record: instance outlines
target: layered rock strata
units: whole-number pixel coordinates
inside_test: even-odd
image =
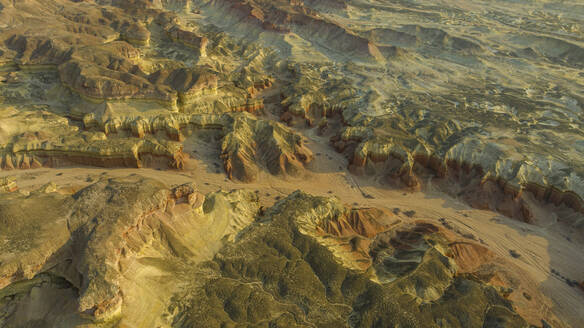
[[[346,152],[354,171],[380,171],[401,185],[415,189],[426,176],[419,171],[432,171],[435,176],[463,177],[459,170],[471,171],[475,187],[485,189],[483,195],[498,189],[512,200],[527,192],[540,201],[582,212],[584,195],[583,182],[581,111],[583,102],[582,75],[575,69],[582,65],[582,37],[577,16],[557,16],[558,12],[580,12],[581,8],[558,2],[554,10],[537,3],[489,7],[480,19],[465,8],[455,4],[445,4],[439,9],[429,2],[405,5],[401,3],[373,4],[363,2],[335,1],[325,3],[310,1],[257,1],[240,2],[218,1],[198,3],[207,20],[239,37],[277,48],[288,60],[276,66],[283,78],[279,116],[289,124],[297,116],[324,131],[326,127],[323,116],[339,113],[346,128],[335,132],[334,146]],[[511,215],[529,220],[520,208]],[[526,15],[529,10],[538,15]]]
[[[19,111],[13,108],[2,111],[2,137],[0,141],[0,169],[23,169],[62,166],[76,164],[111,167],[149,167],[161,165],[170,168],[182,168],[184,163],[183,146],[175,142],[155,139],[151,137],[143,138],[109,138],[103,132],[81,131],[75,126],[70,125],[67,119],[46,111]]]

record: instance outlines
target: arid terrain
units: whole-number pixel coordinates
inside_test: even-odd
[[[576,0],[460,0],[0,0],[0,327],[584,327],[584,5]]]

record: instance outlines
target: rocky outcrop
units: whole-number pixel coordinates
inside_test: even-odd
[[[202,284],[178,294],[170,308],[173,313],[180,313],[175,319],[177,325],[191,325],[197,322],[210,322],[219,326],[223,324],[250,325],[266,322],[274,326],[299,327],[313,325],[343,327],[347,326],[368,327],[374,325],[392,326],[405,325],[424,327],[442,324],[457,327],[466,325],[481,326],[497,321],[511,327],[523,327],[528,324],[515,313],[512,306],[492,287],[464,276],[454,276],[455,268],[440,251],[429,243],[426,250],[417,256],[403,256],[410,261],[419,260],[419,266],[411,272],[392,282],[379,284],[363,271],[347,269],[326,244],[315,237],[308,227],[333,218],[344,207],[333,200],[309,196],[300,192],[296,192],[268,210],[260,224],[253,225],[233,244],[228,245],[217,254],[209,266],[212,272]],[[413,229],[415,236],[434,235],[439,229],[435,227],[421,224],[403,230],[399,235],[400,242],[416,243],[409,229]],[[463,318],[450,311],[466,303],[467,315]],[[415,300],[419,297],[435,299],[429,306],[421,305]],[[396,261],[395,267],[402,267],[401,262]]]
[[[57,167],[75,164],[103,167],[154,167],[159,165],[169,168],[182,169],[184,164],[184,156],[182,152],[182,145],[170,142],[161,142],[151,139],[147,140],[139,139],[120,142],[108,140],[103,136],[99,139],[93,138],[89,135],[83,135],[79,137],[66,137],[59,141],[45,142],[40,145],[35,141],[25,143],[19,140],[5,148],[0,150],[1,164],[1,169],[24,169],[46,167]]]
[[[147,167],[160,166],[179,169],[183,167],[184,157],[181,144],[172,141],[158,140],[150,136],[143,138],[109,138],[103,132],[85,131],[80,131],[77,127],[70,125],[66,119],[49,112],[37,111],[26,112],[8,108],[2,112],[2,137],[0,141],[0,169],[22,169],[63,166],[77,164],[107,167]]]
[[[181,141],[188,135],[189,131],[200,129],[213,129],[220,130],[223,135],[220,146],[221,156],[224,162],[224,167],[229,178],[245,181],[253,181],[262,169],[273,175],[299,175],[304,169],[304,165],[310,162],[313,156],[310,150],[303,145],[300,135],[279,123],[266,120],[256,117],[246,112],[217,115],[218,114],[176,114],[160,115],[148,118],[144,117],[131,118],[124,121],[110,117],[107,108],[103,113],[95,112],[84,115],[83,120],[86,128],[97,128],[101,130],[107,135],[114,135],[124,132],[129,132],[139,140],[146,141],[153,139],[153,135],[159,132],[165,132],[170,140]]]
[[[246,181],[253,181],[258,175],[259,167],[264,167],[270,173],[276,175],[295,175],[301,172],[305,164],[311,161],[312,155],[311,151],[303,145],[300,136],[282,125],[278,123],[258,119],[246,113],[235,115],[229,132],[225,136],[222,142],[221,149],[225,171],[230,178]]]
[[[122,35],[123,39],[132,44],[135,44],[139,46],[148,46],[150,41],[151,34],[149,30],[144,26],[138,23],[134,23],[129,26],[123,31]]]
[[[27,324],[35,318],[42,318],[36,323],[52,325],[59,323],[68,325],[109,323],[113,322],[135,324],[159,321],[174,287],[157,285],[154,280],[159,273],[181,272],[176,265],[181,262],[191,265],[211,257],[225,239],[232,238],[234,234],[251,222],[259,207],[256,196],[248,192],[220,193],[202,196],[191,183],[170,189],[155,181],[134,177],[129,179],[102,180],[70,196],[53,192],[6,196],[0,199],[0,218],[4,235],[8,239],[0,245],[2,252],[1,293],[11,299],[1,306],[3,325]],[[43,307],[28,317],[17,316],[19,309],[35,302],[52,302],[55,287],[73,291],[60,301],[77,304],[75,309],[69,306],[62,308]],[[24,212],[17,207],[24,204],[31,204]],[[144,296],[156,292],[155,298]]]
[[[199,51],[200,55],[204,56],[206,53],[206,48],[208,43],[208,39],[193,32],[182,28],[177,25],[169,27],[166,31],[171,39],[175,41],[183,44],[188,47],[195,49]]]
[[[115,110],[107,104],[100,110],[96,110],[86,114],[82,112],[78,114],[82,117],[82,119],[85,129],[96,129],[108,135],[112,135],[128,133],[138,138],[147,138],[151,137],[159,132],[164,132],[170,140],[178,141],[182,141],[186,134],[187,128],[198,129],[215,129],[220,130],[224,129],[228,130],[230,125],[233,120],[230,115],[222,114],[192,114],[170,113],[156,114],[149,116],[135,116],[125,117],[121,115],[118,116]]]
[[[450,252],[448,256],[454,259],[459,273],[470,273],[475,272],[483,265],[493,260],[497,256],[486,247],[472,242],[454,242],[449,245]]]
[[[364,208],[362,209],[355,209],[329,220],[320,223],[319,226],[324,233],[339,237],[346,237],[359,235],[367,238],[371,238],[375,236],[379,233],[388,229],[388,226],[382,224],[377,221],[378,218],[388,214],[378,209],[372,208]]]
[[[77,62],[73,61],[60,65],[59,70],[62,81],[69,87],[91,101],[101,102],[106,99],[118,100],[139,99],[159,101],[170,106],[175,106],[178,97],[172,92],[159,92],[154,86],[150,85],[145,77],[137,76],[128,72],[115,71],[86,64],[82,62]]]
[[[180,68],[182,69],[159,71],[151,75],[148,79],[154,84],[163,84],[168,85],[178,92],[178,101],[182,104],[188,104],[196,101],[203,96],[207,94],[216,94],[218,79],[216,75],[208,71]]]
[[[559,177],[545,177],[543,162],[534,163],[523,161],[513,163],[506,159],[502,148],[493,144],[486,145],[484,150],[475,143],[459,144],[451,148],[442,156],[433,152],[429,144],[415,140],[405,144],[370,127],[358,126],[346,126],[341,129],[339,133],[331,138],[331,143],[338,151],[346,154],[350,159],[350,170],[356,174],[383,174],[389,183],[413,189],[424,188],[422,181],[432,180],[433,185],[440,187],[444,191],[462,196],[466,202],[477,208],[494,210],[529,223],[533,215],[529,197],[533,197],[542,204],[552,203],[556,206],[566,206],[578,212],[582,211],[584,202],[579,194],[570,190],[557,188],[552,181],[559,181]],[[565,177],[563,184],[571,184],[569,177]],[[572,174],[572,178],[579,179]]]
[[[361,60],[383,62],[387,59],[383,55],[389,53],[374,43],[337,23],[324,17],[318,12],[305,5],[302,1],[295,2],[258,0],[247,2],[216,1],[215,5],[225,10],[226,15],[232,16],[234,21],[240,21],[267,31],[282,33],[292,32],[304,37],[315,38],[336,52]]]
[[[10,51],[3,54],[23,68],[32,69],[57,69],[62,83],[89,101],[100,102],[107,100],[143,100],[161,103],[170,109],[176,109],[178,100],[183,105],[192,102],[203,94],[202,90],[217,91],[217,76],[207,70],[194,68],[186,71],[178,61],[161,67],[156,62],[152,67],[149,58],[144,61],[144,53],[150,45],[152,34],[146,22],[152,22],[164,30],[169,40],[178,42],[198,51],[198,56],[205,57],[209,39],[182,25],[176,14],[163,10],[162,6],[157,6],[142,4],[134,6],[123,3],[113,2],[114,7],[101,10],[98,4],[88,5],[69,3],[67,11],[50,10],[45,14],[39,17],[29,5],[19,9],[40,20],[48,27],[41,33],[30,30],[19,29],[17,25],[9,27],[1,34],[0,38]],[[87,17],[84,21],[74,15],[78,12],[85,13]],[[157,36],[155,47],[166,41]],[[16,16],[26,22],[27,18]],[[193,79],[188,77],[193,74],[197,76]],[[146,74],[145,70],[152,70]]]

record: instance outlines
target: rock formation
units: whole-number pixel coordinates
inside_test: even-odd
[[[62,83],[89,101],[98,102],[105,100],[138,100],[158,102],[172,109],[176,108],[178,100],[183,105],[192,101],[192,97],[199,96],[205,92],[216,92],[217,79],[214,74],[199,67],[187,70],[180,61],[174,61],[169,68],[161,65],[162,61],[157,62],[167,43],[177,42],[197,51],[198,56],[205,57],[209,40],[190,28],[183,26],[178,16],[161,8],[149,7],[144,1],[134,6],[118,2],[111,3],[115,6],[103,10],[97,5],[67,2],[66,11],[62,12],[51,7],[40,17],[34,8],[41,4],[6,4],[3,15],[13,14],[14,19],[25,25],[35,19],[41,20],[48,28],[41,33],[15,25],[5,30],[0,37],[6,47],[3,56],[23,69],[40,69],[57,68]],[[164,31],[163,35],[156,34],[156,40],[151,40],[153,24]],[[144,54],[153,52],[154,59]],[[83,13],[84,20],[79,18],[78,13]]]
[[[70,196],[53,192],[25,195],[11,194],[1,199],[2,234],[8,238],[2,244],[2,268],[1,277],[2,295],[9,298],[2,305],[2,325],[76,325],[84,323],[119,322],[151,324],[159,320],[169,296],[176,287],[169,284],[162,288],[155,282],[160,275],[177,274],[189,266],[212,257],[224,238],[230,238],[252,221],[259,208],[256,195],[248,192],[220,193],[204,196],[190,184],[169,189],[158,182],[137,177],[114,180],[102,180]],[[28,307],[36,309],[29,317],[17,315]],[[158,295],[154,298],[145,296],[153,292]],[[20,206],[27,206],[24,212]]]
[[[504,322],[506,327],[525,327],[526,323],[505,297],[504,288],[466,274],[492,262],[493,256],[481,256],[477,264],[469,265],[468,247],[460,243],[448,243],[449,236],[435,225],[422,222],[391,227],[380,224],[386,214],[376,209],[349,209],[334,200],[296,192],[269,209],[254,223],[256,216],[260,214],[257,195],[242,191],[201,195],[191,183],[169,189],[159,182],[134,176],[126,178],[101,180],[72,195],[49,192],[0,195],[2,234],[8,238],[2,245],[2,325],[80,325],[93,326],[102,324],[184,326],[204,322],[209,326],[257,324],[264,322],[281,327],[316,325],[350,326],[392,325],[437,326],[490,326],[495,322]],[[373,241],[368,251],[373,270],[348,268],[321,238],[322,232],[337,238],[359,235]],[[343,232],[331,227],[344,222],[353,228]],[[456,311],[463,303],[469,316],[459,316]],[[29,317],[17,314],[28,309],[35,309]]]
[[[254,34],[236,31],[258,31],[265,36],[257,42],[269,46],[267,40],[280,40],[269,44],[287,54],[288,61],[276,67],[284,72],[279,115],[289,124],[294,116],[306,118],[311,125],[323,117],[339,114],[345,127],[334,132],[334,146],[346,153],[354,172],[381,172],[398,185],[418,189],[428,170],[439,176],[456,176],[459,167],[471,167],[479,181],[498,181],[502,189],[513,194],[530,193],[540,200],[581,211],[584,197],[581,144],[575,140],[582,139],[578,113],[582,104],[582,77],[563,73],[581,65],[582,39],[577,19],[524,16],[526,4],[522,4],[486,15],[486,21],[478,21],[454,6],[444,7],[465,29],[453,28],[452,21],[445,19],[429,4],[420,4],[423,12],[403,11],[399,4],[376,7],[376,12],[367,18],[355,12],[369,12],[371,4],[336,1],[326,5],[312,1],[257,1],[240,2],[218,1],[200,4],[209,19],[228,31],[254,41]],[[490,67],[503,67],[512,75],[495,73],[490,81],[480,61]],[[551,26],[573,26],[565,36],[558,35]],[[516,18],[524,23],[510,27],[509,23]],[[440,79],[446,75],[450,77],[447,83]],[[224,17],[232,17],[226,22],[220,19]],[[315,44],[327,45],[322,47],[309,46]]]
[[[234,117],[229,133],[225,135],[221,147],[225,170],[229,177],[244,181],[251,181],[255,179],[258,173],[258,165],[265,166],[268,172],[275,175],[290,174],[294,175],[300,173],[304,164],[310,162],[312,155],[311,151],[302,145],[301,137],[297,134],[276,122],[271,122],[257,119],[250,115],[243,113]]]
[[[227,246],[219,252],[209,266],[213,273],[198,289],[186,291],[176,298],[182,302],[171,308],[181,314],[173,321],[179,325],[188,325],[204,321],[216,326],[224,324],[255,324],[266,322],[277,327],[306,326],[370,326],[376,324],[386,326],[396,325],[431,326],[440,324],[454,326],[488,326],[498,321],[510,327],[523,327],[527,325],[504,298],[493,288],[479,281],[455,275],[456,268],[438,249],[431,247],[416,257],[404,255],[411,260],[420,262],[413,272],[391,282],[381,283],[363,271],[345,268],[333,253],[312,235],[317,232],[306,230],[309,219],[319,222],[333,219],[343,207],[333,202],[297,192],[267,211],[262,224],[254,225],[235,244]],[[449,309],[466,300],[474,304],[465,318],[450,313]],[[438,227],[420,225],[413,228],[416,233],[437,233]],[[415,299],[435,299],[435,302],[420,306]],[[399,234],[402,241],[411,242],[407,230]],[[415,289],[423,290],[422,285],[428,287],[426,294],[416,295]],[[382,274],[378,270],[373,276]]]
[[[580,264],[573,262],[584,239],[584,74],[583,9],[576,1],[441,1],[439,6],[431,1],[257,0],[0,0],[0,327],[476,327],[581,326]],[[411,204],[428,218],[398,211],[401,204]],[[340,198],[312,196],[301,191],[290,193],[298,187]],[[249,182],[257,192],[220,189],[243,188]],[[468,224],[474,234],[463,233],[457,225]],[[540,252],[518,248],[523,240]],[[453,225],[437,215],[452,214]]]
[[[119,139],[111,139],[101,132],[81,131],[75,126],[71,126],[66,119],[52,113],[44,111],[19,111],[9,108],[3,112],[2,119],[3,134],[0,140],[0,167],[3,169],[51,167],[78,164],[98,166],[133,167],[154,166],[158,164],[171,168],[182,168],[183,162],[182,145],[171,141],[159,140],[151,137],[142,139],[135,138]]]

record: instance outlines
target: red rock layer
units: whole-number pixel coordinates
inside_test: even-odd
[[[475,243],[469,242],[454,242],[449,245],[449,252],[448,256],[452,258],[457,265],[457,273],[470,273],[475,271],[482,265],[494,259],[496,255],[491,251],[485,247]]]
[[[319,228],[324,232],[339,237],[355,236],[357,235],[369,238],[373,238],[380,232],[387,230],[388,227],[378,222],[377,219],[387,214],[377,208],[363,208],[361,209],[354,209],[349,211],[342,215],[331,220],[327,220],[322,222]]]
[[[59,167],[73,165],[84,165],[102,167],[128,167],[132,168],[151,167],[166,167],[174,169],[183,169],[185,156],[181,151],[168,156],[156,155],[149,153],[140,153],[137,158],[131,153],[119,157],[97,156],[78,154],[77,153],[69,154],[65,151],[63,152],[52,152],[48,154],[40,152],[32,154],[27,154],[18,156],[12,156],[6,155],[0,159],[0,168],[4,170],[40,168],[43,167]]]
[[[513,186],[503,179],[487,175],[483,168],[479,165],[456,161],[452,160],[445,162],[435,155],[413,155],[413,166],[404,165],[405,159],[399,154],[390,154],[386,156],[376,156],[368,155],[365,159],[354,151],[360,141],[344,141],[338,136],[333,136],[330,141],[337,151],[352,156],[349,163],[349,168],[353,173],[362,174],[368,165],[380,167],[380,163],[389,183],[412,189],[419,189],[423,187],[422,181],[432,181],[433,186],[437,186],[445,192],[459,195],[472,206],[476,208],[494,210],[507,216],[527,222],[532,222],[533,214],[526,195],[533,195],[536,200],[543,204],[552,204],[556,206],[565,206],[577,212],[584,213],[584,201],[576,193],[569,191],[562,191],[552,186],[545,187],[532,183],[525,184],[519,188]]]

